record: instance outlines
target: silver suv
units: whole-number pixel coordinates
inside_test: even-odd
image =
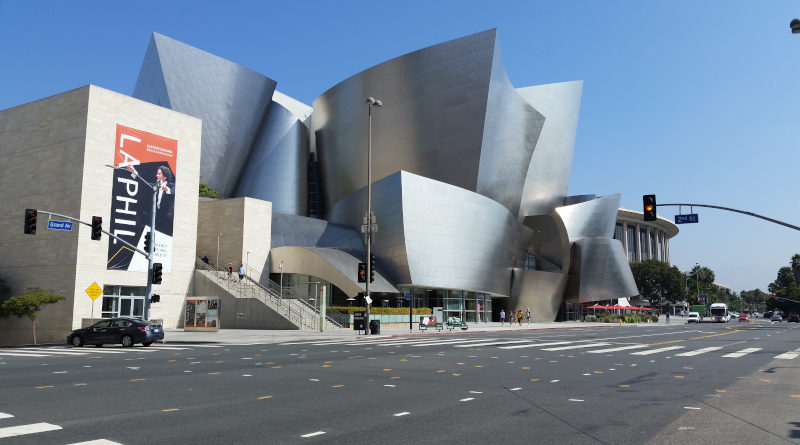
[[[783,320],[782,314],[779,312],[774,312],[771,318],[771,321],[776,322],[774,321],[782,322]]]

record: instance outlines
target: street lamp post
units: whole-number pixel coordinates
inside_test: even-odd
[[[282,298],[283,286],[283,267],[284,261],[280,261],[279,267],[280,273],[280,298]]]
[[[377,226],[376,221],[371,209],[371,187],[372,129],[372,109],[375,107],[382,108],[382,102],[374,97],[369,97],[365,100],[368,106],[368,133],[367,186],[367,210],[362,228],[365,234],[366,254],[366,268],[365,295],[366,304],[365,307],[365,314],[366,324],[365,331],[366,335],[370,335],[370,308],[371,302],[370,287],[372,264],[371,246],[372,242],[373,225]]]
[[[151,301],[152,294],[153,264],[155,237],[154,239],[155,230],[158,193],[158,185],[150,183],[135,172],[122,167],[107,164],[106,166],[118,170],[122,170],[130,173],[132,177],[141,181],[149,187],[153,191],[151,213],[150,236],[148,258],[147,279],[144,312],[143,316],[144,320],[149,321]]]

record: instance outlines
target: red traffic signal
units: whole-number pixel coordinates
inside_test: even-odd
[[[357,282],[362,283],[366,282],[366,263],[360,262],[362,263],[358,263],[358,277]]]
[[[36,209],[26,209],[25,211],[24,230],[24,234],[36,234],[36,229],[37,217],[38,213]]]
[[[91,240],[100,240],[102,233],[102,217],[97,216],[93,216],[91,222]]]

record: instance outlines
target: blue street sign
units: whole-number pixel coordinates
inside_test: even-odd
[[[675,223],[677,224],[690,223],[698,223],[699,219],[698,214],[685,214],[681,215],[675,215]]]
[[[403,294],[403,298],[406,300],[410,300],[411,294],[410,292],[404,292]]]
[[[48,220],[48,227],[46,228],[53,230],[72,230],[72,226],[73,224],[72,222],[52,220]]]

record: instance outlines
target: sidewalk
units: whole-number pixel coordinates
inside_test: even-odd
[[[547,322],[516,325],[510,326],[508,322],[501,326],[498,322],[482,323],[471,323],[468,330],[455,329],[450,332],[446,327],[441,331],[430,329],[426,331],[420,331],[415,323],[411,331],[407,325],[401,326],[381,326],[379,335],[366,336],[363,331],[356,331],[351,328],[328,328],[325,332],[292,330],[257,330],[235,329],[221,329],[215,332],[186,332],[181,329],[165,329],[165,342],[174,344],[187,343],[235,344],[260,343],[273,343],[291,341],[299,341],[321,339],[348,339],[392,337],[449,335],[467,335],[473,333],[496,333],[500,334],[512,332],[572,329],[629,327],[638,326],[647,327],[668,326],[663,318],[657,323],[622,324],[589,322]],[[680,324],[680,318],[672,318],[672,324]]]

